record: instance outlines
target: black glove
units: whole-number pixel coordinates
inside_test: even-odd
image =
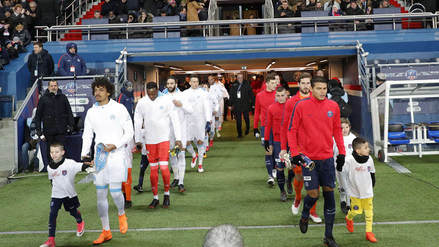
[[[270,150],[270,145],[268,140],[264,140],[264,146],[266,151],[269,152]]]
[[[69,125],[66,126],[66,131],[68,135],[72,134],[73,132],[73,127]]]
[[[82,157],[82,162],[90,162],[94,159],[93,158],[89,156],[84,156],[86,157]]]
[[[294,156],[292,160],[292,163],[296,165],[300,165],[305,163],[305,161],[300,154],[295,156]]]
[[[42,131],[39,129],[37,129],[36,132],[37,136],[40,137],[42,136]]]
[[[210,122],[206,122],[206,124],[205,129],[207,133],[208,131],[208,134],[211,130],[211,123]]]
[[[337,171],[342,172],[343,167],[345,162],[345,155],[339,154],[336,159],[336,167]]]
[[[260,133],[258,128],[254,128],[254,136],[256,137],[257,134],[261,134]]]

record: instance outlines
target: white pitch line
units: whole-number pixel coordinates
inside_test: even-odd
[[[142,232],[165,231],[176,231],[199,230],[208,230],[213,227],[168,227],[166,228],[142,228],[130,229],[127,231],[134,232]],[[419,221],[398,221],[378,222],[374,222],[373,225],[400,225],[423,224],[439,224],[439,220],[421,220]],[[265,229],[288,228],[297,228],[299,225],[269,225],[267,226],[238,226],[239,229]],[[0,235],[13,235],[36,234],[47,234],[47,230],[43,231],[20,231],[0,232]],[[61,230],[56,233],[75,233],[75,230]],[[310,224],[309,227],[324,227],[324,224]],[[103,230],[86,230],[86,232],[100,232]],[[345,226],[345,223],[337,223],[339,224],[334,224],[334,226]],[[363,223],[355,223],[355,225],[365,225],[364,221]]]

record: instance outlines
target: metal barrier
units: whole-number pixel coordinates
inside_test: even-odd
[[[115,64],[115,79],[114,83],[115,87],[115,98],[119,93],[120,89],[120,85],[124,83],[123,82],[127,80],[127,50],[125,47],[120,53],[122,54],[116,59]]]
[[[358,77],[360,84],[366,93],[367,100],[369,108],[370,110],[370,98],[369,91],[370,93],[369,73],[369,69],[367,66],[367,57],[369,53],[364,51],[362,45],[358,40],[357,42],[357,53],[358,73]]]
[[[48,41],[52,41],[52,34],[56,33],[57,40],[61,39],[58,33],[73,30],[81,30],[89,34],[103,28],[122,33],[126,39],[130,39],[128,32],[141,28],[148,28],[163,29],[166,35],[169,29],[179,28],[183,26],[190,27],[201,26],[201,29],[203,37],[210,35],[216,36],[215,32],[206,32],[210,27],[219,28],[224,25],[228,26],[231,24],[238,24],[242,26],[246,24],[274,25],[274,33],[278,33],[278,28],[279,24],[290,24],[300,25],[304,22],[308,25],[312,24],[316,33],[319,25],[329,25],[326,22],[333,24],[341,23],[345,25],[352,25],[356,31],[358,25],[362,25],[358,21],[372,20],[374,24],[379,23],[391,23],[394,31],[398,25],[395,25],[403,20],[401,19],[409,19],[424,18],[430,20],[432,28],[437,28],[437,20],[439,14],[427,13],[405,13],[401,14],[381,14],[369,15],[347,16],[332,16],[310,17],[284,18],[256,19],[230,20],[220,20],[193,22],[141,23],[106,24],[86,25],[68,25],[47,27],[43,29],[48,32],[46,37]],[[241,31],[240,35],[243,35]]]
[[[71,23],[75,23],[77,19],[81,17],[83,13],[83,11],[87,11],[89,9],[95,4],[101,2],[98,0],[99,1],[91,0],[75,0],[63,9],[64,14],[62,12],[60,16],[58,16],[56,21],[57,25],[65,25],[70,22]]]

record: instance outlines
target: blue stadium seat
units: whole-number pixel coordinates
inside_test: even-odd
[[[409,144],[410,142],[410,140],[408,139],[406,134],[404,130],[404,124],[402,123],[389,123],[388,140],[390,144],[394,145]]]

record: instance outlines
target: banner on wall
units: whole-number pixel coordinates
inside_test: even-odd
[[[439,79],[439,65],[421,65],[417,66],[389,66],[381,67],[380,72],[386,74],[386,80],[406,80],[435,79]]]
[[[66,95],[69,101],[70,105],[72,109],[72,112],[75,117],[81,117],[81,119],[85,119],[86,112],[93,104],[95,100],[93,96],[92,91],[91,85],[94,79],[95,78],[89,78],[85,79],[75,79],[77,80],[69,79],[57,79],[59,89]],[[43,82],[43,89],[46,90],[48,86],[48,79]]]

